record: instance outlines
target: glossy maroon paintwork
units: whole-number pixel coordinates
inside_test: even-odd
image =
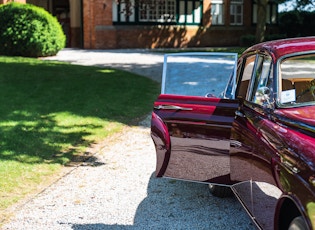
[[[237,107],[237,101],[226,100],[217,98],[195,97],[192,96],[160,95],[154,105],[155,108],[152,115],[152,123],[151,127],[153,140],[157,151],[157,160],[156,175],[188,180],[230,184],[229,175],[229,169],[226,164],[229,164],[229,142],[231,126],[234,119],[234,113]],[[178,106],[184,110],[168,109],[169,110],[159,109],[160,106],[169,106],[167,105]],[[216,165],[222,164],[221,170],[217,170],[215,173],[210,170]],[[167,166],[177,165],[177,167],[169,167]],[[172,156],[170,153],[172,149]]]
[[[152,114],[152,136],[156,149],[157,159],[156,176],[161,177],[169,177],[217,184],[230,185],[235,194],[259,228],[266,229],[287,229],[289,222],[298,215],[303,217],[309,229],[315,229],[315,105],[311,104],[293,108],[283,108],[274,97],[275,102],[269,109],[249,101],[241,97],[237,100],[231,100],[216,98],[178,96],[174,95],[160,95],[154,105],[155,109]],[[239,60],[250,54],[261,53],[271,56],[274,68],[273,75],[275,91],[275,98],[277,94],[278,61],[287,56],[308,51],[315,51],[315,37],[309,37],[268,42],[256,45],[246,50]],[[240,75],[235,78],[240,81]]]
[[[309,37],[307,38],[298,38],[279,40],[274,41],[270,41],[263,43],[258,44],[251,47],[247,49],[244,53],[252,52],[253,51],[264,50],[268,52],[273,55],[274,59],[274,60],[278,60],[284,56],[296,53],[308,51],[315,50],[315,37]]]
[[[293,108],[278,108],[276,103],[274,109],[265,109],[245,100],[241,100],[238,112],[245,116],[237,116],[233,124],[231,139],[231,179],[243,182],[242,187],[246,186],[246,181],[254,181],[248,186],[258,183],[270,186],[274,190],[271,195],[259,189],[252,189],[253,193],[249,194],[237,185],[233,188],[235,193],[261,228],[266,229],[285,229],[289,223],[285,221],[296,215],[302,215],[310,229],[314,229],[314,212],[315,192],[314,188],[315,138],[315,119],[314,106],[305,106]],[[315,50],[315,38],[303,38],[269,42],[258,45],[248,49],[243,56],[253,52],[271,55],[276,71],[279,60],[292,54]],[[274,71],[274,80],[278,77],[278,72]],[[265,202],[254,202],[261,200]],[[247,198],[250,194],[251,199]]]
[[[237,117],[233,127],[231,139],[232,140],[230,153],[231,159],[231,179],[235,181],[253,181],[261,183],[265,183],[280,189],[281,193],[277,199],[269,199],[271,195],[260,192],[250,194],[253,199],[266,201],[262,203],[258,202],[253,205],[246,196],[250,195],[246,192],[240,195],[236,184],[236,193],[243,202],[249,201],[245,205],[250,213],[255,217],[263,229],[272,229],[274,225],[270,225],[276,215],[281,209],[279,202],[283,198],[290,200],[295,204],[302,214],[308,215],[306,207],[311,203],[315,203],[314,192],[314,186],[310,183],[314,174],[314,149],[315,143],[314,130],[308,129],[304,129],[303,125],[299,125],[296,121],[291,119],[287,116],[278,115],[283,114],[286,109],[276,109],[272,114],[264,114],[264,110],[254,109],[250,108],[255,105],[252,105],[245,102],[242,106],[242,110],[246,118]],[[242,143],[239,147],[235,145],[235,141],[243,139]],[[279,226],[276,219],[274,228]],[[268,201],[268,206],[261,206]],[[247,190],[252,185],[248,183]],[[315,119],[315,113],[312,118]]]
[[[286,109],[276,110],[275,113],[280,116],[284,119],[288,119],[288,121],[294,121],[294,123],[298,123],[308,125],[311,127],[314,127],[315,125],[315,121],[314,117],[315,111],[315,107],[313,106],[308,106],[306,107],[301,107]]]

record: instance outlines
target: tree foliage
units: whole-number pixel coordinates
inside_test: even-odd
[[[265,40],[266,25],[267,9],[269,0],[256,0],[257,6],[257,21],[255,39],[256,37],[256,42],[261,42]],[[276,3],[281,4],[286,3],[294,6],[295,10],[299,11],[305,9],[303,10],[311,9],[315,7],[315,0],[274,0]],[[296,20],[292,23],[296,24]]]
[[[315,12],[306,11],[302,11],[300,12],[296,10],[291,10],[293,11],[284,12],[280,13],[279,18],[279,27],[280,33],[285,34],[287,38],[288,37],[295,37],[314,36],[315,34]]]
[[[303,10],[309,10],[313,9],[314,11],[315,4],[315,0],[295,0],[296,2],[296,6],[295,4],[296,10],[300,11]]]

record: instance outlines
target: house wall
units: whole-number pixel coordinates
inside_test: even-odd
[[[69,0],[70,8],[70,30],[69,35],[70,39],[69,44],[70,42],[70,47],[81,47],[82,34],[81,27],[81,6],[80,1],[76,0]]]
[[[47,10],[49,9],[49,2],[44,0],[27,0],[23,2],[26,3],[27,3],[35,5],[43,8]]]
[[[166,48],[178,47],[182,48],[187,47],[225,46],[236,46],[240,44],[240,38],[242,35],[255,33],[255,28],[251,23],[252,11],[251,1],[244,1],[244,5],[243,26],[229,26],[229,7],[225,7],[225,25],[211,25],[211,16],[210,12],[211,6],[211,0],[203,0],[203,11],[202,26],[166,25],[156,25],[152,26],[146,25],[114,25],[112,21],[112,2],[116,0],[82,0],[82,8],[79,0],[66,0],[70,2],[71,29],[68,35],[71,47],[80,47],[88,49],[105,49],[128,48]],[[50,1],[36,0],[29,0],[27,1],[46,8],[48,6],[42,6],[43,2],[47,3]],[[11,0],[0,0],[0,4],[8,2]],[[14,0],[25,4],[26,0]],[[230,0],[226,0],[226,6],[229,5]],[[82,38],[82,30],[83,31],[83,40]],[[82,22],[81,19],[81,12],[82,14]]]
[[[251,5],[250,1],[244,1],[244,22],[243,26],[229,26],[229,8],[226,6],[225,19],[225,25],[215,26],[211,26],[210,15],[211,0],[204,0],[203,7],[204,13],[202,26],[181,26],[177,25],[173,26],[167,25],[152,26],[132,25],[113,25],[112,20],[112,0],[83,0],[83,18],[84,48],[89,49],[105,49],[128,48],[149,48],[172,47],[195,47],[218,46],[235,46],[239,45],[241,36],[250,33],[254,33],[254,29],[251,24]]]
[[[186,27],[174,26],[114,26],[111,30],[107,28],[102,30],[100,27],[96,34],[96,41],[95,48],[166,48],[170,48],[179,47],[177,48],[194,47],[219,46],[239,46],[239,39],[244,33],[244,29],[240,28],[232,30],[228,30],[224,27],[212,28],[200,28],[193,26]],[[115,42],[109,43],[110,38],[109,36],[115,36]]]
[[[83,32],[84,38],[83,36],[84,45],[83,43],[84,48],[88,48],[92,49],[99,48],[116,48],[116,31],[112,25],[112,0],[96,0],[92,1],[88,0],[83,0]]]

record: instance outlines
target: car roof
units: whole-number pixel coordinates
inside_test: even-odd
[[[299,52],[311,51],[315,51],[315,36],[313,37],[307,37],[293,38],[270,41],[269,41],[257,44],[247,49],[244,53],[261,51],[259,52],[267,52],[274,56],[275,60],[276,60],[284,56]]]

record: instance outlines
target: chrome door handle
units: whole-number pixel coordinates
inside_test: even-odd
[[[171,105],[157,105],[159,106],[154,106],[154,109],[158,109],[158,110],[162,109],[171,110],[184,110],[188,111],[193,110],[192,108],[180,107],[181,106]]]

